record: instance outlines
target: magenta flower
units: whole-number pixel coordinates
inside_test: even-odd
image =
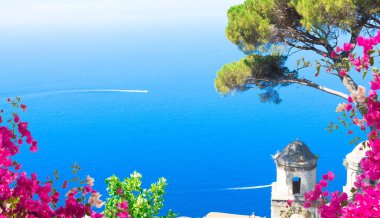
[[[352,109],[352,105],[351,104],[347,104],[346,106],[346,110],[349,111]]]
[[[340,70],[339,75],[342,76],[347,76],[347,73],[345,69],[341,69],[343,70]]]
[[[19,123],[20,121],[20,119],[18,115],[16,114],[14,114],[14,121],[15,123]]]
[[[327,181],[323,179],[324,180],[322,180],[318,183],[320,184],[322,188],[326,188],[327,186]]]
[[[118,196],[119,195],[122,195],[123,193],[123,191],[120,187],[117,191]]]
[[[62,188],[67,188],[68,186],[68,182],[69,181],[65,180],[62,186]]]
[[[24,112],[26,112],[27,106],[23,104],[20,104],[20,106]]]
[[[92,187],[88,185],[84,187],[86,188],[85,189],[86,193],[90,193],[92,191]]]
[[[293,200],[288,199],[287,201],[287,205],[290,206],[292,206],[293,202]]]
[[[343,49],[345,52],[349,52],[353,49],[355,48],[355,44],[345,43],[344,44]]]
[[[340,47],[341,46],[337,46],[336,49],[336,53],[339,53],[343,51]]]

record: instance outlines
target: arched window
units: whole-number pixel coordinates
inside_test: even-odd
[[[301,184],[301,178],[297,177],[294,177],[292,180],[293,195],[298,194],[300,194]]]

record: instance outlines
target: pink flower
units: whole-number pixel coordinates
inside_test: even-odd
[[[354,118],[353,119],[353,123],[358,126],[360,127],[364,125],[366,121],[365,119],[359,119],[356,117]]]
[[[289,206],[293,206],[292,205],[294,201],[289,199],[287,201],[287,205]]]
[[[345,52],[350,52],[355,46],[355,44],[345,43],[344,42],[343,49]]]
[[[341,46],[337,46],[336,48],[336,52],[339,53],[343,51],[340,47]]]
[[[128,206],[128,202],[126,201],[121,202],[123,203],[118,203],[117,206],[120,211],[117,215],[117,217],[122,218],[131,218],[130,214],[128,212],[129,207]]]
[[[337,53],[334,51],[331,52],[331,56],[333,59],[337,58]]]
[[[380,75],[376,74],[373,74],[373,78],[374,77],[372,81],[369,83],[371,84],[371,88],[372,90],[376,90],[380,89]]]
[[[52,201],[53,203],[57,203],[58,202],[60,193],[59,192],[55,192],[52,196]]]
[[[94,180],[95,182],[94,178],[93,178],[88,175],[87,176],[86,183],[90,186],[94,186]]]
[[[347,76],[347,73],[345,69],[341,69],[339,73],[340,76]]]
[[[20,104],[20,106],[24,112],[26,112],[27,106],[23,104]]]
[[[341,112],[345,111],[346,107],[346,103],[341,103],[337,105],[336,112]]]
[[[357,91],[353,92],[352,92],[350,96],[351,96],[352,100],[357,102],[362,103],[366,100],[366,88],[362,86],[359,85]]]
[[[97,192],[93,193],[95,192],[93,192],[90,197],[88,201],[88,203],[98,208],[101,208],[103,206],[104,202],[99,199],[102,196]]]
[[[327,179],[331,181],[333,181],[335,177],[336,176],[332,173],[334,172],[329,171],[327,174]]]
[[[46,204],[50,203],[51,197],[50,199],[49,194],[51,191],[51,187],[52,187],[51,183],[46,183],[46,185],[44,186],[40,186],[38,189],[37,193],[42,202]]]
[[[65,195],[66,196],[73,195],[77,194],[77,189],[75,188],[73,188],[69,190]]]
[[[120,187],[117,191],[118,196],[119,195],[122,195],[123,193],[123,191]]]
[[[34,141],[32,142],[32,146],[30,146],[30,151],[33,152],[37,152],[38,150],[37,143],[38,142]]]
[[[348,98],[348,101],[349,103],[353,103],[353,100],[350,95]]]
[[[351,104],[347,104],[346,106],[346,110],[349,111],[352,109],[352,105]]]
[[[91,192],[92,188],[92,187],[88,185],[89,186],[85,186],[85,188],[84,188],[86,192],[87,193]]]
[[[318,183],[320,184],[322,188],[326,188],[327,186],[327,181],[323,179],[324,180],[322,180]]]
[[[16,114],[14,114],[14,121],[15,123],[19,123],[20,121],[20,119],[18,115]]]
[[[119,212],[117,215],[118,218],[131,218],[131,215],[127,212]]]
[[[302,205],[307,209],[311,207],[311,203],[310,202],[306,202]]]
[[[128,208],[128,202],[126,201],[121,202],[123,203],[118,203],[117,205],[120,209],[127,210]]]
[[[21,164],[20,164],[16,162],[14,162],[15,171],[16,170],[20,170],[21,168]]]
[[[62,186],[62,188],[67,188],[68,186],[68,182],[69,181],[65,180]]]

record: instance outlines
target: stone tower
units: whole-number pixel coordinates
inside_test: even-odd
[[[311,152],[306,144],[298,140],[287,145],[283,151],[275,155],[274,158],[277,170],[277,180],[272,184],[271,203],[271,218],[277,218],[281,217],[281,211],[287,211],[286,204],[287,206],[287,200],[294,200],[293,204],[295,207],[302,206],[304,199],[303,193],[312,190],[316,183],[316,177],[317,157]],[[315,209],[311,208],[307,212],[304,208],[299,214],[293,214],[290,218],[300,217],[311,218],[318,217]]]
[[[354,188],[354,182],[356,182],[356,176],[362,171],[360,166],[360,162],[362,158],[366,156],[366,151],[368,151],[370,147],[366,146],[367,147],[362,146],[367,142],[365,141],[361,143],[360,143],[355,147],[351,153],[347,154],[344,163],[345,166],[347,171],[347,181],[345,186],[343,186],[343,191],[347,193],[349,198],[353,198],[353,194],[351,191],[352,188]]]

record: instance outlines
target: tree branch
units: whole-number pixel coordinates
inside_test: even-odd
[[[276,81],[276,83],[291,83],[298,84],[314,88],[327,93],[340,97],[346,100],[348,99],[348,95],[344,93],[325,87],[306,79],[302,78],[284,78]],[[273,80],[267,79],[253,79],[252,77],[252,82],[273,82]]]
[[[328,88],[315,83],[309,80],[302,78],[296,78],[294,79],[285,79],[284,82],[294,83],[307,86],[310,87],[323,91],[327,93],[335,95],[347,100],[348,99],[348,95],[344,93]]]
[[[380,19],[379,19],[372,15],[371,17],[370,15],[370,19],[379,24],[380,24]]]
[[[285,43],[289,45],[290,46],[303,50],[310,50],[316,52],[318,54],[323,56],[324,52],[314,47],[307,46],[303,46],[297,45],[293,43],[288,41],[289,40],[285,40]]]

